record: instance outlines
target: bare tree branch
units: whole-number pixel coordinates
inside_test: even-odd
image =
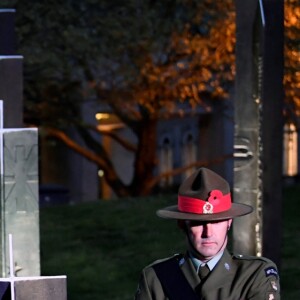
[[[94,131],[102,135],[105,135],[110,137],[116,141],[121,145],[127,150],[132,152],[136,152],[137,151],[137,147],[133,144],[129,142],[130,141],[124,139],[114,132],[110,130],[111,131],[105,130],[101,130],[98,128],[94,126],[90,126],[89,128]]]
[[[58,139],[64,143],[65,145],[69,147],[76,152],[82,155],[89,160],[95,163],[100,167],[104,169],[107,169],[107,165],[105,161],[100,157],[93,152],[88,150],[77,143],[69,137],[63,132],[57,129],[51,128],[44,128],[43,130],[45,133],[47,137],[53,137]]]
[[[148,183],[148,189],[152,189],[160,180],[164,178],[178,175],[186,171],[191,168],[196,167],[206,167],[224,162],[226,159],[233,158],[233,153],[229,154],[227,154],[216,158],[211,160],[199,161],[197,161],[193,163],[186,166],[174,169],[167,172],[162,173],[154,178],[153,178],[151,182]]]

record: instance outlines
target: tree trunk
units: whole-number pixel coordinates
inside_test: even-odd
[[[156,152],[157,146],[157,119],[148,120],[142,124],[138,135],[139,143],[136,155],[134,179],[133,179],[131,187],[133,195],[137,195],[141,196],[149,194],[148,182],[152,182],[154,175],[154,171],[157,164]]]

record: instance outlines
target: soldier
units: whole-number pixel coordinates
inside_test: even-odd
[[[230,254],[226,248],[227,242],[227,233],[232,223],[232,218],[250,214],[253,210],[251,206],[237,203],[232,204],[229,183],[210,169],[200,168],[180,185],[178,196],[178,205],[167,207],[156,212],[159,217],[178,220],[179,227],[185,232],[187,243],[187,252],[157,261],[143,269],[135,296],[135,300],[190,300],[194,299],[217,300],[236,300],[245,299],[266,300],[280,299],[280,293],[279,278],[276,266],[270,259],[259,257]]]

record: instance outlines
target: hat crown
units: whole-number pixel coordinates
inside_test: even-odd
[[[178,205],[173,205],[157,211],[157,215],[164,218],[183,220],[192,220],[209,222],[229,219],[245,215],[250,213],[254,210],[251,206],[239,203],[232,203],[229,183],[215,172],[205,168],[200,168],[183,182],[179,188],[178,195]]]
[[[193,174],[184,181],[180,186],[178,194],[184,196],[196,198],[204,200],[207,200],[211,191],[216,190],[221,191],[223,195],[230,193],[230,188],[228,182],[220,176],[214,172],[206,168],[200,168]]]

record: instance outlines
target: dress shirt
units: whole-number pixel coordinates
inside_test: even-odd
[[[214,257],[207,262],[204,262],[196,258],[189,252],[190,257],[191,257],[194,267],[195,266],[197,273],[198,273],[200,266],[207,264],[208,267],[211,272],[221,258],[223,254],[224,250],[219,252],[214,256]]]

